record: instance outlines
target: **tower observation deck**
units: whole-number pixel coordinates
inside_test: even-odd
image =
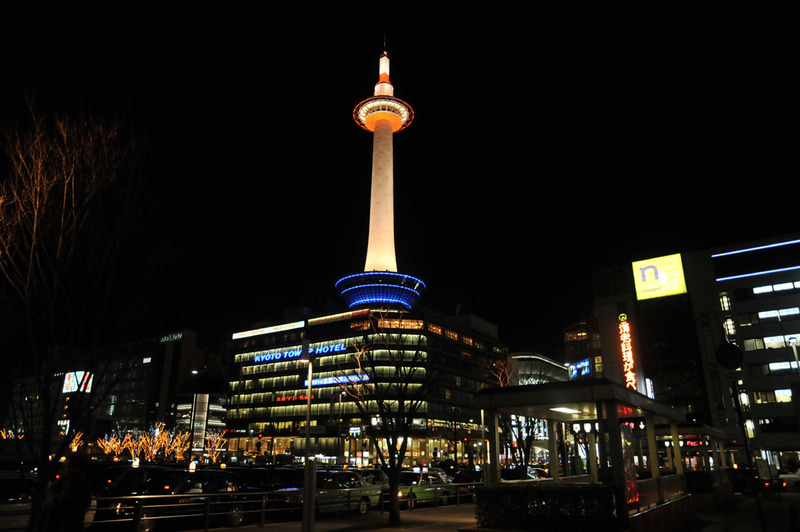
[[[395,251],[394,233],[393,164],[393,134],[408,127],[413,120],[414,114],[410,105],[394,96],[394,88],[389,79],[389,56],[384,52],[379,59],[379,79],[374,88],[374,95],[359,103],[353,111],[353,118],[359,126],[373,134],[372,178],[368,243],[364,272],[341,278],[335,285],[346,304],[351,308],[367,305],[382,304],[410,309],[421,295],[426,286],[419,278],[398,272]]]

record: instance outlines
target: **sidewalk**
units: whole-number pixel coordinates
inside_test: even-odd
[[[697,520],[688,532],[800,532],[800,520],[798,520],[798,499],[791,494],[782,493],[779,499],[773,496],[762,497],[759,504],[754,496],[747,496],[736,493],[733,504],[726,507],[710,510],[696,509]]]
[[[800,532],[798,513],[799,498],[792,494],[788,497],[784,493],[780,499],[766,497],[761,500],[761,513],[754,497],[735,494],[734,503],[725,508],[701,509],[696,510],[697,520],[683,532]],[[440,507],[424,507],[412,511],[401,510],[401,529],[416,532],[480,532],[475,517],[475,505],[470,503]],[[366,515],[332,515],[316,517],[313,528],[314,532],[364,532],[389,529],[388,514],[373,510]],[[300,521],[268,523],[263,527],[252,525],[229,529],[219,528],[213,530],[228,532],[255,532],[259,530],[274,532],[300,532],[302,528]]]
[[[456,532],[461,529],[467,529],[476,526],[475,511],[475,505],[471,503],[463,503],[437,507],[425,507],[416,509],[412,511],[401,510],[401,527],[390,527],[388,523],[388,513],[382,513],[378,510],[372,510],[365,515],[326,515],[315,517],[313,532],[364,532],[383,529],[392,530],[412,530],[416,532],[439,532],[443,531]],[[267,523],[263,527],[256,525],[247,525],[237,528],[216,528],[214,532],[253,532],[261,530],[271,532],[300,532],[303,524],[299,521]]]

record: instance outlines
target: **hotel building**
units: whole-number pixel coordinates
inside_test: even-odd
[[[413,311],[364,308],[242,331],[232,335],[231,348],[238,377],[230,382],[231,396],[227,416],[229,451],[245,456],[260,455],[264,461],[291,461],[305,454],[305,425],[308,402],[307,365],[299,360],[305,348],[314,356],[310,404],[311,455],[323,462],[366,465],[374,462],[376,450],[369,444],[368,432],[378,421],[377,405],[363,414],[352,397],[344,392],[343,382],[398,381],[395,386],[408,386],[405,397],[417,400],[418,410],[413,413],[411,438],[405,466],[425,465],[448,458],[461,462],[478,461],[482,436],[481,413],[471,405],[473,392],[498,383],[489,370],[494,361],[505,360],[504,350],[497,340],[497,331],[493,325],[475,317],[447,318],[420,307]],[[369,371],[357,361],[364,348],[371,349],[375,365]]]

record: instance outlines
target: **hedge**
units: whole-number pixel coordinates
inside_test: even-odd
[[[476,519],[482,528],[529,530],[566,530],[575,531],[590,530],[594,531],[609,530],[618,530],[618,525],[614,513],[613,493],[610,487],[600,484],[573,484],[557,482],[524,482],[490,487],[481,487],[476,490]]]

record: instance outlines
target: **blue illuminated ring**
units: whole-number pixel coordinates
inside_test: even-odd
[[[405,274],[387,271],[383,272],[373,271],[346,276],[335,284],[341,296],[349,308],[366,305],[380,304],[399,305],[410,310],[421,296],[426,287],[425,283],[418,278]]]

